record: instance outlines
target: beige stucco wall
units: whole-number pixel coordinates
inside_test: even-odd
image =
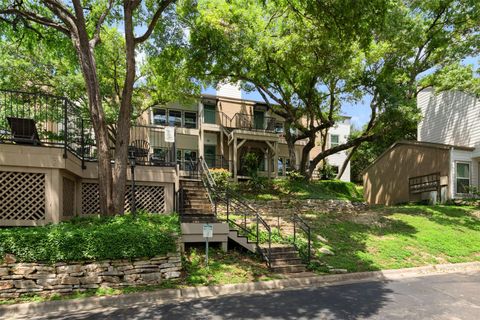
[[[366,170],[363,177],[364,183],[364,198],[370,204],[382,204],[389,205],[411,201],[418,201],[420,196],[409,195],[409,178],[412,177],[426,175],[439,172],[441,176],[449,176],[449,150],[445,148],[439,148],[415,145],[403,144],[398,144],[389,150],[371,166]]]
[[[64,178],[68,179],[74,183],[74,215],[81,215],[81,182],[96,182],[98,178],[98,167],[96,162],[85,162],[85,169],[82,169],[82,161],[68,151],[67,158],[62,157],[64,150],[60,148],[25,146],[9,144],[0,144],[0,171],[41,173],[45,175],[45,220],[0,220],[0,226],[11,225],[39,225],[58,222],[70,218],[63,216],[63,188]],[[135,170],[135,179],[138,185],[164,186],[165,212],[174,212],[174,198],[175,186],[179,184],[176,168],[167,168],[151,166],[137,166]],[[127,173],[127,184],[131,183],[130,169]]]

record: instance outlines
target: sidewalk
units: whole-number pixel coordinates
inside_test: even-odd
[[[328,275],[289,279],[226,285],[195,287],[191,287],[179,289],[166,289],[153,292],[138,293],[115,296],[96,297],[74,300],[51,301],[40,303],[27,303],[4,306],[0,306],[0,318],[9,318],[58,312],[70,312],[87,311],[98,308],[109,308],[124,307],[129,305],[152,304],[162,304],[168,302],[238,294],[287,289],[301,288],[313,286],[327,286],[360,282],[383,281],[393,281],[408,278],[453,273],[480,272],[480,261],[470,263],[447,264],[394,270]]]

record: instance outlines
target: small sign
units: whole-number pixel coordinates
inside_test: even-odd
[[[203,237],[206,238],[212,238],[213,236],[213,226],[209,224],[204,224],[203,227]]]
[[[175,127],[166,127],[165,130],[165,142],[170,143],[174,143],[175,141]]]

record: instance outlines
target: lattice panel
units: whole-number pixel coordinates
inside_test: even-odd
[[[82,183],[82,214],[97,214],[100,212],[99,199],[99,192],[97,183]]]
[[[165,191],[163,186],[135,185],[136,191],[135,189],[136,198],[135,196],[137,210],[142,210],[151,213],[165,213]],[[131,187],[129,184],[126,189],[125,202],[125,211],[131,211]]]
[[[41,173],[17,172],[12,172],[0,171],[0,220],[44,220],[46,211],[45,206],[45,174]]]
[[[162,186],[136,185],[136,206],[137,210],[141,210],[152,213],[165,213],[165,188]],[[98,183],[82,183],[82,214],[96,214],[100,212],[99,203],[99,198]],[[131,211],[131,185],[126,186],[125,199],[125,211]]]
[[[72,180],[65,177],[63,177],[63,216],[67,217],[71,217],[74,216],[75,206],[75,182]]]

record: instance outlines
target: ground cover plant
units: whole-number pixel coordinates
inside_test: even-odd
[[[150,257],[176,251],[176,246],[175,242],[179,233],[179,223],[177,215],[161,215],[144,213],[133,216],[129,214],[120,216],[104,217],[79,218],[57,224],[38,227],[4,228],[0,229],[0,258],[7,254],[14,254],[18,262],[48,262],[90,260],[115,259],[120,259],[142,257]]]

